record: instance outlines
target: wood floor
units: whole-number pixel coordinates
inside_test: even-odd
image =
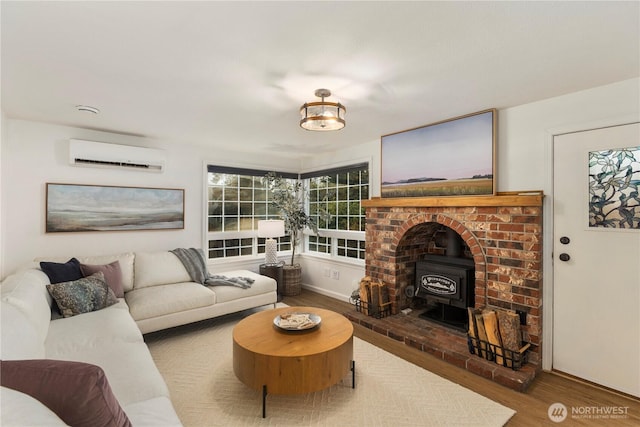
[[[572,379],[558,374],[544,372],[538,375],[534,382],[525,393],[517,392],[435,358],[430,355],[358,325],[354,325],[355,336],[443,377],[515,410],[517,414],[509,421],[508,426],[602,426],[640,426],[640,400]],[[284,297],[282,302],[291,306],[313,306],[332,310],[341,313],[355,308],[345,302],[303,289],[301,295]],[[600,418],[571,415],[572,410],[579,411],[585,414],[589,411],[607,411],[613,407],[626,409],[627,415],[622,418]],[[552,422],[548,417],[547,412],[550,405],[559,402],[568,407],[569,417],[562,423]]]

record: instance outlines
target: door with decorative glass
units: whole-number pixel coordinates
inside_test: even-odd
[[[640,397],[640,125],[638,123],[554,136],[554,153],[553,332],[553,369],[564,372],[632,395]]]

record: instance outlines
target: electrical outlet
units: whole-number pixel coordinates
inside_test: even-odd
[[[324,268],[324,277],[328,277],[327,278],[331,277],[331,269],[329,268]]]
[[[333,270],[332,269],[331,274],[332,279],[337,280],[339,280],[340,272],[337,270]]]

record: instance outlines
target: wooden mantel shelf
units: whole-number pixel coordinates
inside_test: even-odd
[[[544,196],[542,191],[526,191],[524,192],[499,192],[494,196],[460,196],[438,197],[418,197],[396,198],[381,198],[377,197],[369,200],[362,200],[361,205],[366,208],[381,207],[468,207],[481,206],[485,207],[492,206],[542,206]]]

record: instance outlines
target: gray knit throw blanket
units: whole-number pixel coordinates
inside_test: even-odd
[[[203,249],[189,248],[179,248],[169,251],[177,256],[184,266],[192,280],[206,286],[235,286],[243,288],[249,288],[253,284],[254,280],[247,277],[229,277],[222,275],[211,275],[208,271],[204,255]]]

